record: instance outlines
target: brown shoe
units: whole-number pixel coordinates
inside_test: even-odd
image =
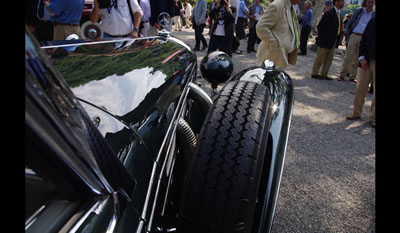
[[[318,79],[324,79],[323,76],[319,75],[311,75],[311,78]]]
[[[345,78],[340,76],[339,77],[337,80],[338,81],[345,81]]]
[[[346,116],[346,119],[349,120],[353,120],[360,119],[360,116],[356,116],[352,114],[350,114]]]
[[[354,78],[350,78],[349,81],[356,83],[357,83],[357,80],[353,77]]]
[[[374,121],[370,121],[369,123],[371,127],[375,128],[376,126],[376,122]]]

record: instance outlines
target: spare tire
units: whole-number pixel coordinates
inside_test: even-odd
[[[187,174],[181,203],[179,232],[189,233],[204,232],[210,233],[233,232],[247,232],[251,231],[264,160],[266,153],[271,116],[269,92],[266,86],[251,82],[237,81],[231,81],[224,87],[208,113],[200,133],[191,168]]]

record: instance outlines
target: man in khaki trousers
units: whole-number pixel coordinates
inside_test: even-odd
[[[333,80],[327,76],[332,62],[335,50],[339,44],[339,39],[342,29],[342,23],[340,10],[344,4],[344,0],[334,0],[333,3],[334,7],[330,10],[324,13],[317,27],[318,31],[318,36],[316,39],[316,44],[318,47],[318,51],[312,67],[311,78]]]
[[[73,34],[80,35],[80,28],[79,24],[84,6],[84,0],[71,0],[67,1],[63,0],[44,0],[44,4],[51,17],[54,27],[53,40],[65,40],[69,35]]]
[[[300,43],[299,32],[299,26],[296,14],[293,5],[298,4],[300,0],[275,0],[261,17],[256,26],[256,32],[258,37],[262,40],[258,48],[257,55],[258,64],[262,64],[266,60],[270,60],[274,62],[277,69],[284,70],[287,66],[289,64],[295,65],[297,61],[297,49]]]
[[[371,106],[370,125],[375,128],[376,123],[375,114],[375,88],[376,72],[375,49],[375,18],[372,18],[369,22],[363,34],[360,44],[359,54],[360,54],[359,60],[361,68],[358,68],[357,77],[358,82],[357,87],[356,94],[354,100],[354,106],[353,113],[346,116],[346,119],[353,120],[360,119],[365,101],[365,99],[369,89],[369,85],[372,80],[373,86],[373,94]]]
[[[370,19],[374,17],[375,13],[373,9],[375,4],[375,0],[363,0],[363,4],[365,4],[365,8],[359,8],[354,11],[353,15],[350,20],[346,26],[345,33],[349,39],[346,50],[345,57],[343,61],[338,81],[344,81],[349,72],[350,76],[350,80],[354,80],[356,76],[357,72],[358,57],[359,48],[362,35]],[[357,62],[354,62],[355,59]]]

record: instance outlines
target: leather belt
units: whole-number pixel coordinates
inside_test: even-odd
[[[353,34],[360,36],[362,36],[364,34],[358,33],[353,32]]]
[[[59,23],[55,22],[52,24],[57,25],[61,25],[74,26],[79,26],[79,24],[75,24],[65,23]]]

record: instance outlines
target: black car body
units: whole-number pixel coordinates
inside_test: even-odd
[[[193,83],[197,75],[196,56],[188,46],[176,38],[163,36],[135,39],[124,39],[98,42],[76,41],[51,42],[41,49],[30,34],[26,32],[26,75],[25,79],[26,91],[26,193],[26,232],[180,232],[180,204],[186,175],[190,169],[197,138],[212,102],[211,98]],[[283,72],[274,71],[267,67],[252,67],[241,72],[231,79],[256,82],[267,87],[270,98],[270,118],[267,149],[253,222],[253,232],[269,232],[272,224],[285,155],[293,102],[293,85],[289,76]]]

